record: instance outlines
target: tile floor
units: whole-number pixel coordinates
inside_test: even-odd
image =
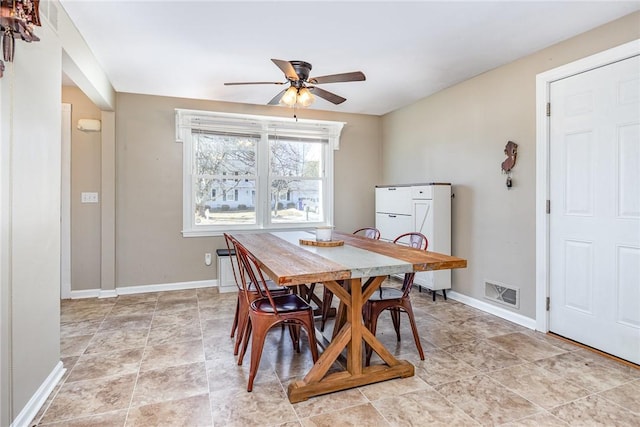
[[[378,335],[392,352],[415,363],[417,375],[310,399],[299,404],[290,404],[286,396],[287,383],[302,376],[312,363],[308,346],[299,354],[294,353],[287,333],[276,327],[270,335],[252,394],[246,392],[249,358],[243,366],[236,365],[229,332],[235,306],[236,294],[218,294],[216,288],[121,296],[111,299],[64,300],[61,304],[61,352],[66,374],[32,424],[36,426],[335,426],[419,426],[430,425],[453,426],[501,425],[508,426],[640,426],[640,370],[612,361],[555,338],[531,331],[451,300],[438,299],[434,304],[427,293],[414,291],[412,298],[427,360],[418,359],[407,322],[403,321],[402,342],[397,343],[388,315],[380,320]]]

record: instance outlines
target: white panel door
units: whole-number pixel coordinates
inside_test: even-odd
[[[549,327],[550,331],[630,361],[640,364],[640,58],[634,57],[552,83],[550,94],[551,107],[550,130],[550,303]]]

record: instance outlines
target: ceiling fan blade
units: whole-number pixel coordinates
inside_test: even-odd
[[[280,100],[286,91],[288,89],[283,89],[285,90],[280,91],[277,95],[268,102],[268,105],[278,105]]]
[[[344,98],[331,92],[325,90],[318,87],[309,87],[308,89],[314,94],[332,103],[337,105],[342,103],[347,100]]]
[[[228,83],[224,83],[224,85],[232,86],[233,85],[246,85],[265,84],[271,84],[282,85],[286,83],[282,82],[226,82]]]
[[[290,62],[288,61],[276,59],[271,59],[273,63],[281,69],[285,75],[289,80],[296,81],[300,80],[299,76]]]
[[[309,79],[309,83],[315,84],[334,83],[339,82],[362,81],[366,80],[365,75],[359,71],[354,72],[344,73],[323,76],[315,77]]]

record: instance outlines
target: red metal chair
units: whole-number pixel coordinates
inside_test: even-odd
[[[234,244],[237,257],[241,266],[240,273],[241,282],[245,290],[246,303],[249,307],[249,320],[243,334],[243,343],[239,358],[239,365],[242,360],[249,344],[249,339],[251,335],[251,363],[247,391],[252,391],[253,384],[259,365],[267,333],[271,328],[279,324],[288,325],[294,344],[295,351],[300,351],[299,342],[300,328],[304,329],[308,338],[314,364],[318,359],[318,353],[315,332],[312,307],[298,295],[289,293],[276,295],[271,292],[257,261],[255,257],[249,252],[236,240]],[[260,297],[252,301],[248,299],[249,293],[248,288],[251,284],[255,284]]]
[[[329,316],[330,311],[333,298],[333,294],[328,288],[324,287],[323,292],[322,308],[321,317],[321,324],[320,331],[324,331],[325,323]],[[351,234],[357,235],[361,235],[367,238],[378,240],[380,239],[380,232],[378,229],[371,227],[367,227],[356,230]]]
[[[372,334],[376,335],[377,322],[379,315],[385,310],[389,310],[397,336],[397,340],[400,341],[400,315],[403,311],[408,315],[412,330],[415,343],[419,353],[421,360],[424,360],[424,355],[415,321],[411,303],[409,295],[413,284],[415,273],[406,273],[404,277],[403,283],[400,289],[389,287],[380,287],[378,291],[373,294],[365,304],[363,310],[363,315],[365,324]],[[428,246],[428,240],[423,234],[416,232],[401,234],[393,242],[397,244],[403,244],[426,251]],[[371,347],[366,345],[366,365],[369,366],[372,353]]]
[[[249,283],[246,292],[241,282],[240,271],[240,265],[237,256],[235,256],[235,238],[226,233],[224,235],[227,248],[229,252],[233,275],[238,289],[238,295],[235,314],[230,336],[233,339],[237,330],[238,334],[234,346],[234,355],[238,355],[240,346],[243,340],[243,336],[249,317],[249,302],[262,297],[262,295],[253,283]],[[279,286],[271,280],[267,280],[267,285],[272,294],[277,295],[290,293],[290,288]],[[239,365],[243,360],[239,360]]]

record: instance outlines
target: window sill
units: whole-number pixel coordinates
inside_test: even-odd
[[[225,233],[230,233],[234,232],[243,233],[264,233],[284,231],[311,231],[318,227],[323,227],[332,226],[328,224],[319,223],[315,224],[308,224],[303,226],[299,225],[284,227],[256,228],[231,228],[216,230],[182,230],[182,236],[186,238],[197,237],[221,237]]]

